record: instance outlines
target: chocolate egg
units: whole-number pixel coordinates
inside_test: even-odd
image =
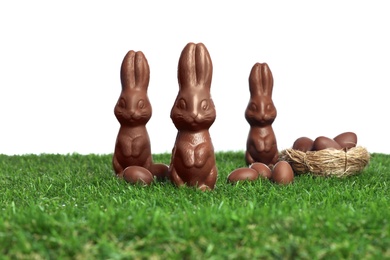
[[[290,183],[293,182],[294,178],[294,174],[293,170],[291,166],[288,162],[284,161],[278,161],[280,162],[276,163],[273,169],[272,174],[272,180],[276,183],[285,185]]]
[[[330,138],[324,136],[320,136],[315,139],[313,143],[313,151],[317,151],[330,148],[333,149],[342,149],[342,147],[334,140]]]
[[[150,185],[154,179],[152,174],[150,171],[143,167],[137,166],[128,166],[123,172],[123,178],[128,182],[132,184]]]
[[[251,168],[243,167],[242,168],[238,168],[234,170],[229,174],[227,178],[228,182],[234,183],[240,181],[246,181],[244,180],[252,181],[257,180],[259,177],[259,173],[255,170]]]
[[[272,173],[271,169],[265,164],[264,163],[256,162],[254,163],[252,163],[249,167],[255,170],[256,170],[259,175],[259,177],[267,179],[271,179]]]
[[[162,180],[166,179],[168,176],[168,166],[164,164],[160,163],[155,163],[151,165],[150,170],[150,171],[155,178],[156,176],[156,179],[161,181]]]
[[[341,134],[340,134],[333,139],[341,146],[341,148],[349,149],[353,147],[356,147],[357,141],[357,136],[355,133],[351,132],[345,132]]]
[[[296,140],[293,144],[292,149],[299,150],[303,152],[306,152],[312,150],[313,144],[314,141],[311,139],[307,137],[301,137],[297,139]]]

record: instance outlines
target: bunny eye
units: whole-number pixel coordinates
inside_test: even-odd
[[[138,101],[138,108],[142,109],[143,108],[145,107],[145,103],[143,99],[142,99]]]
[[[257,111],[257,107],[255,103],[251,103],[249,106],[249,109],[253,111]]]
[[[117,103],[119,107],[124,108],[126,107],[126,101],[122,98],[117,102],[119,103]]]
[[[186,103],[184,99],[180,99],[178,103],[178,107],[181,109],[185,110],[186,108]]]
[[[201,109],[203,110],[207,110],[209,108],[209,104],[208,100],[203,100],[201,103]]]

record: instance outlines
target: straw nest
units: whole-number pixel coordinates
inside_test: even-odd
[[[303,152],[295,149],[287,149],[280,152],[280,159],[289,162],[296,174],[310,173],[314,175],[323,176],[330,176],[341,177],[353,175],[360,173],[368,164],[370,159],[370,155],[366,149],[358,146],[359,147],[354,147],[347,150],[327,149],[316,151]]]

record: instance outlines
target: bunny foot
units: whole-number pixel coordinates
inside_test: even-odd
[[[213,189],[208,186],[204,184],[202,186],[201,184],[198,188],[202,191],[209,191]]]

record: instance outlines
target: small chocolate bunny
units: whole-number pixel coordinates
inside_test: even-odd
[[[245,112],[245,117],[250,126],[249,134],[247,139],[245,160],[248,165],[249,165],[255,162],[260,162],[270,166],[274,165],[278,160],[279,155],[277,145],[276,138],[273,130],[272,125],[277,115],[276,109],[272,100],[273,78],[271,71],[266,63],[256,63],[252,68],[249,78],[250,99]]]
[[[114,110],[115,115],[120,124],[119,132],[117,136],[113,158],[112,162],[114,170],[118,177],[123,177],[127,180],[130,179],[134,180],[134,176],[128,178],[123,174],[139,174],[139,170],[135,169],[132,171],[131,166],[139,166],[146,169],[154,176],[160,179],[166,177],[168,170],[168,166],[163,164],[154,164],[152,158],[150,141],[146,126],[152,114],[152,108],[147,93],[150,75],[149,65],[145,56],[141,51],[136,52],[132,50],[125,55],[121,67],[121,80],[122,90]],[[150,176],[146,176],[145,179],[150,179]]]
[[[179,91],[176,99],[171,111],[171,118],[178,131],[172,155],[169,171],[169,176],[171,180],[175,185],[180,186],[185,185],[197,187],[202,190],[209,190],[214,189],[217,178],[217,170],[213,145],[209,133],[209,129],[214,122],[216,117],[216,112],[214,104],[211,98],[210,90],[212,78],[212,62],[207,49],[203,43],[188,43],[182,51],[178,65],[178,75]]]

